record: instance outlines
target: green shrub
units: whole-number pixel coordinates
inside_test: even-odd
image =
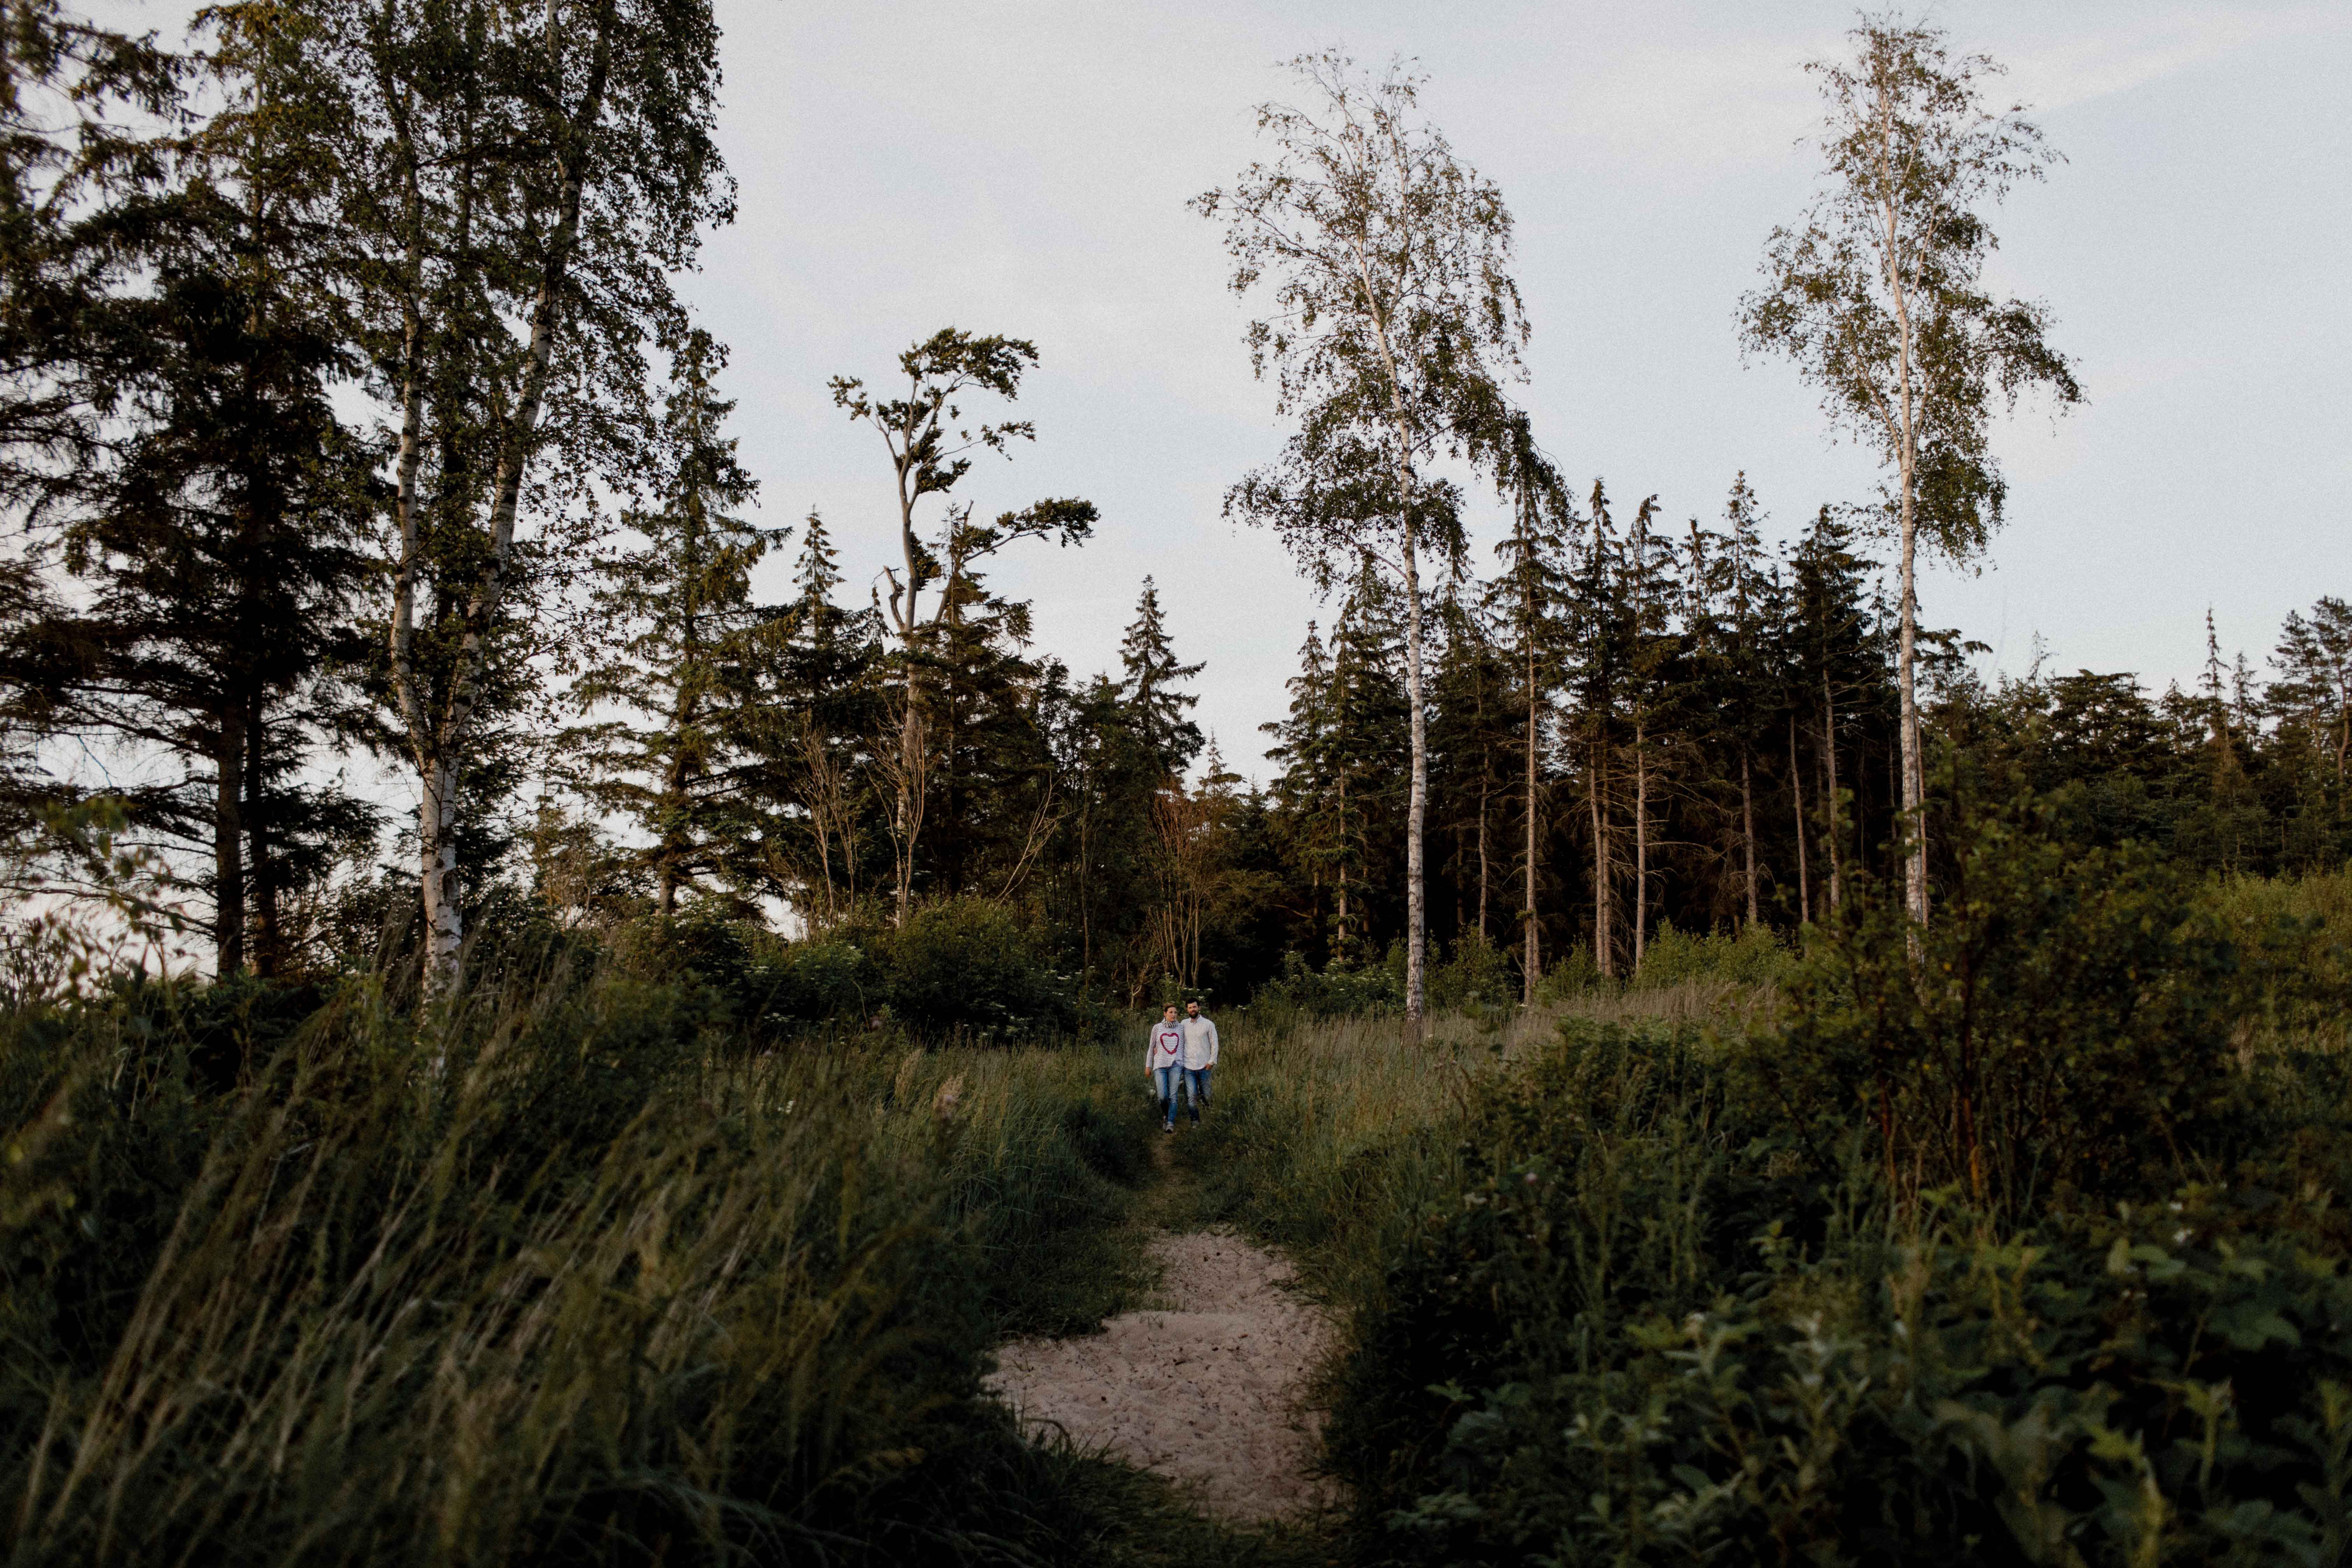
[[[2281,1231],[2268,1194],[2190,1192],[2179,1202],[2060,1222],[2006,1239],[1981,1239],[1966,1215],[1920,1233],[1889,1234],[1882,1214],[1862,1216],[1811,1258],[1769,1227],[1731,1289],[1707,1308],[1633,1324],[1622,1359],[1588,1372],[1530,1372],[1467,1402],[1429,1471],[1445,1482],[1388,1518],[1388,1542],[1414,1562],[1564,1563],[1870,1561],[1935,1564],[2338,1562],[2352,1542],[2352,1276]]]
[[[1518,985],[1513,953],[1491,945],[1474,932],[1458,939],[1439,962],[1431,963],[1426,981],[1428,1007],[1435,1011],[1456,1011],[1467,1008],[1507,1006],[1518,1000]]]
[[[1294,950],[1284,952],[1280,976],[1259,988],[1248,1004],[1254,1016],[1269,1018],[1284,1016],[1326,1018],[1346,1016],[1381,1016],[1402,1010],[1402,966],[1373,965],[1357,969],[1333,964],[1319,972],[1308,965],[1303,955]]]
[[[1618,984],[1603,975],[1590,946],[1579,942],[1554,957],[1538,985],[1538,1000],[1554,1005],[1595,994],[1614,991]]]
[[[2237,951],[2194,905],[2194,887],[2148,852],[2136,848],[2074,850],[2063,830],[2065,799],[2014,802],[1969,824],[1941,883],[1933,919],[1923,931],[1910,925],[1890,895],[1851,898],[1839,921],[1822,928],[1789,978],[1783,1024],[1744,1056],[1754,1086],[1802,1139],[1824,1177],[1845,1134],[1865,1129],[1889,1181],[1906,1193],[1954,1185],[1978,1204],[2021,1215],[2052,1193],[2137,1196],[2177,1183],[2198,1154],[2226,1153],[2241,1107],[2231,1035],[2239,987]]]
[[[1643,961],[1631,984],[1637,989],[1662,989],[1696,981],[1714,981],[1754,987],[1772,986],[1781,982],[1790,966],[1791,952],[1769,928],[1759,923],[1743,926],[1738,932],[1685,933],[1667,922],[1663,922],[1646,942]]]
[[[1080,1025],[1085,1011],[1073,977],[1055,969],[1045,943],[1003,906],[978,899],[960,899],[917,909],[901,929],[887,934],[879,955],[887,972],[888,1001],[896,1019],[919,1034],[956,1034],[982,1040],[1073,1031]]]
[[[1459,1138],[1455,1181],[1432,1198],[1389,1261],[1379,1292],[1362,1304],[1328,1436],[1333,1464],[1353,1488],[1369,1540],[1383,1538],[1383,1520],[1444,1488],[1434,1460],[1474,1391],[1591,1372],[1614,1355],[1623,1325],[1660,1312],[1672,1319],[1709,1300],[1727,1258],[1741,1248],[1744,1226],[1775,1207],[1770,1157],[1731,1133],[1722,1066],[1692,1032],[1653,1025],[1631,1029],[1566,1019],[1555,1041],[1482,1084]],[[1759,1191],[1736,1202],[1727,1185],[1737,1169]],[[1412,1561],[1456,1561],[1437,1550]],[[1453,1551],[1469,1537],[1437,1543]]]

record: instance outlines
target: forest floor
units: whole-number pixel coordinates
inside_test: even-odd
[[[1326,1314],[1297,1290],[1292,1265],[1280,1255],[1222,1227],[1178,1232],[1156,1228],[1144,1248],[1160,1279],[1145,1308],[1108,1318],[1097,1335],[1006,1343],[991,1385],[1034,1429],[1061,1428],[1080,1447],[1100,1450],[1174,1481],[1210,1515],[1250,1525],[1313,1515],[1336,1502],[1330,1483],[1313,1473],[1321,1418],[1307,1399],[1310,1380],[1328,1352],[1332,1331]],[[1142,1215],[1188,1213],[1164,1141],[1155,1148],[1162,1175],[1139,1205]]]

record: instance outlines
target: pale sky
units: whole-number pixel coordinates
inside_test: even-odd
[[[1242,773],[1265,774],[1258,724],[1277,715],[1314,599],[1274,539],[1221,519],[1223,492],[1282,442],[1269,392],[1251,378],[1217,231],[1184,205],[1256,155],[1252,106],[1290,89],[1278,61],[1333,43],[1373,66],[1402,53],[1429,73],[1423,101],[1464,158],[1500,185],[1517,220],[1519,280],[1534,331],[1523,397],[1543,442],[1582,489],[1599,473],[1626,506],[1655,491],[1671,519],[1717,517],[1735,471],[1745,468],[1782,535],[1827,501],[1864,500],[1876,479],[1864,455],[1831,445],[1813,398],[1781,363],[1741,363],[1733,317],[1771,226],[1798,218],[1813,186],[1808,58],[1836,49],[1853,12],[1837,4],[1341,5],[1311,0],[801,5],[720,0],[727,66],[721,141],[740,188],[739,222],[712,237],[689,294],[733,353],[734,426],[772,525],[824,510],[857,595],[892,552],[895,508],[879,440],[831,408],[828,376],[883,376],[907,344],[943,325],[1034,339],[1043,356],[1017,408],[1041,433],[1011,464],[984,458],[964,489],[983,516],[1047,495],[1085,495],[1105,520],[1082,551],[1024,547],[993,581],[1035,604],[1039,643],[1082,674],[1108,667],[1147,573],[1172,607],[1181,655],[1206,661],[1199,715]],[[2005,1],[1935,6],[1958,47],[1991,53],[2067,161],[2000,215],[1997,285],[2048,302],[2091,401],[2059,423],[2032,409],[1998,443],[2011,483],[2008,526],[1976,574],[1937,572],[1923,587],[1924,616],[1993,645],[1997,668],[2021,671],[2038,635],[2055,668],[2136,668],[2158,688],[2200,668],[2209,605],[2227,649],[2265,655],[2286,610],[2352,590],[2351,314],[2342,291],[2352,239],[2352,7]]]

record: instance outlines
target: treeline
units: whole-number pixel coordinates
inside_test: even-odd
[[[1950,405],[1948,425],[1881,432],[1899,480],[1869,507],[1827,507],[1780,549],[1743,478],[1707,522],[1569,488],[1506,393],[1527,331],[1508,274],[1510,215],[1415,110],[1416,78],[1366,79],[1336,53],[1296,62],[1337,119],[1270,118],[1278,160],[1195,205],[1230,227],[1237,289],[1270,287],[1312,333],[1262,321],[1250,342],[1297,426],[1279,461],[1234,487],[1229,510],[1279,532],[1334,605],[1307,636],[1263,784],[1245,782],[1192,718],[1203,669],[1145,580],[1115,670],[1084,677],[1035,648],[1034,611],[991,583],[1004,552],[1083,545],[1104,518],[1080,497],[981,511],[967,482],[1035,435],[1007,410],[1040,361],[1032,342],[947,328],[912,345],[887,376],[832,382],[844,438],[872,442],[879,529],[761,527],[731,433],[725,347],[695,323],[672,282],[734,199],[714,143],[717,30],[702,0],[630,0],[521,13],[300,2],[205,12],[178,47],[109,31],[46,2],[11,8],[0,142],[6,289],[0,302],[0,491],[13,547],[0,565],[0,787],[13,890],[120,892],[120,843],[160,848],[200,908],[217,972],[283,978],[375,963],[446,989],[483,921],[580,928],[651,916],[761,928],[840,951],[808,973],[856,975],[929,907],[926,952],[1023,953],[1043,1017],[1184,989],[1235,998],[1280,977],[1420,1015],[1433,942],[1454,999],[1630,973],[1664,928],[1794,927],[1837,910],[1855,875],[1906,869],[1915,919],[1926,915],[1937,847],[1935,746],[2013,757],[2044,784],[2088,779],[2112,831],[2221,868],[2295,869],[2344,857],[2352,615],[2335,598],[2292,620],[2263,670],[2214,658],[2198,689],[2153,697],[2112,673],[1979,684],[1956,637],[1919,628],[1908,568],[1917,542],[1959,553],[1999,520],[2001,481],[1981,443],[1994,359],[1956,383],[1904,337],[1886,374]],[[1813,364],[1805,231],[1774,237],[1775,288],[1744,306],[1750,338]],[[2075,391],[2032,312],[2000,320],[2015,377]],[[391,821],[334,770],[362,752],[401,772],[419,808]],[[1491,480],[1509,525],[1487,575],[1470,550],[1469,498],[1446,471]],[[1867,60],[1944,68],[1937,34],[1862,29]],[[1913,300],[1964,339],[1990,304],[1965,291]],[[909,988],[885,977],[813,991],[867,1012]],[[862,605],[842,560],[878,545],[893,558]],[[1980,233],[1938,261],[1941,289],[1982,262]],[[1891,597],[1868,552],[1898,542]],[[1366,271],[1349,235],[1393,247]],[[1955,163],[1956,201],[1991,189]]]
[[[1622,521],[1602,483],[1574,507],[1526,518],[1503,543],[1495,574],[1450,583],[1440,602],[1431,677],[1432,933],[1447,945],[1519,946],[1521,975],[1630,975],[1663,926],[1700,932],[1762,923],[1786,931],[1836,911],[1858,876],[1900,882],[1901,815],[1895,612],[1866,554],[1865,518],[1827,506],[1784,548],[1765,545],[1761,505],[1740,476],[1717,520],[1670,525],[1653,496]],[[2337,868],[2352,851],[2345,770],[2352,730],[2352,605],[2330,596],[2290,617],[2265,664],[2224,658],[2210,633],[2206,673],[2192,689],[2151,693],[2129,673],[2045,672],[1986,684],[1956,632],[1922,634],[1931,863],[1942,868],[1951,791],[1935,774],[1958,756],[2014,770],[2040,791],[2079,782],[2093,796],[2100,839],[2149,843],[2191,868],[2268,873]],[[1395,597],[1367,573],[1342,597],[1328,637],[1310,628],[1276,754],[1283,765],[1265,796],[1287,941],[1317,963],[1366,963],[1401,940],[1405,687]]]

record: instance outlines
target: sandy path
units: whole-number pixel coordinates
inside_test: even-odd
[[[1184,1484],[1208,1510],[1230,1519],[1253,1522],[1316,1508],[1328,1500],[1328,1484],[1308,1474],[1320,1419],[1300,1404],[1307,1377],[1328,1344],[1328,1324],[1312,1304],[1287,1288],[1293,1272],[1283,1258],[1223,1230],[1161,1236],[1150,1244],[1150,1257],[1165,1269],[1160,1293],[1166,1309],[1132,1311],[1108,1320],[1100,1335],[1058,1341],[1022,1341],[1004,1345],[991,1386],[1031,1424],[1060,1426],[1082,1447],[1098,1447]]]

